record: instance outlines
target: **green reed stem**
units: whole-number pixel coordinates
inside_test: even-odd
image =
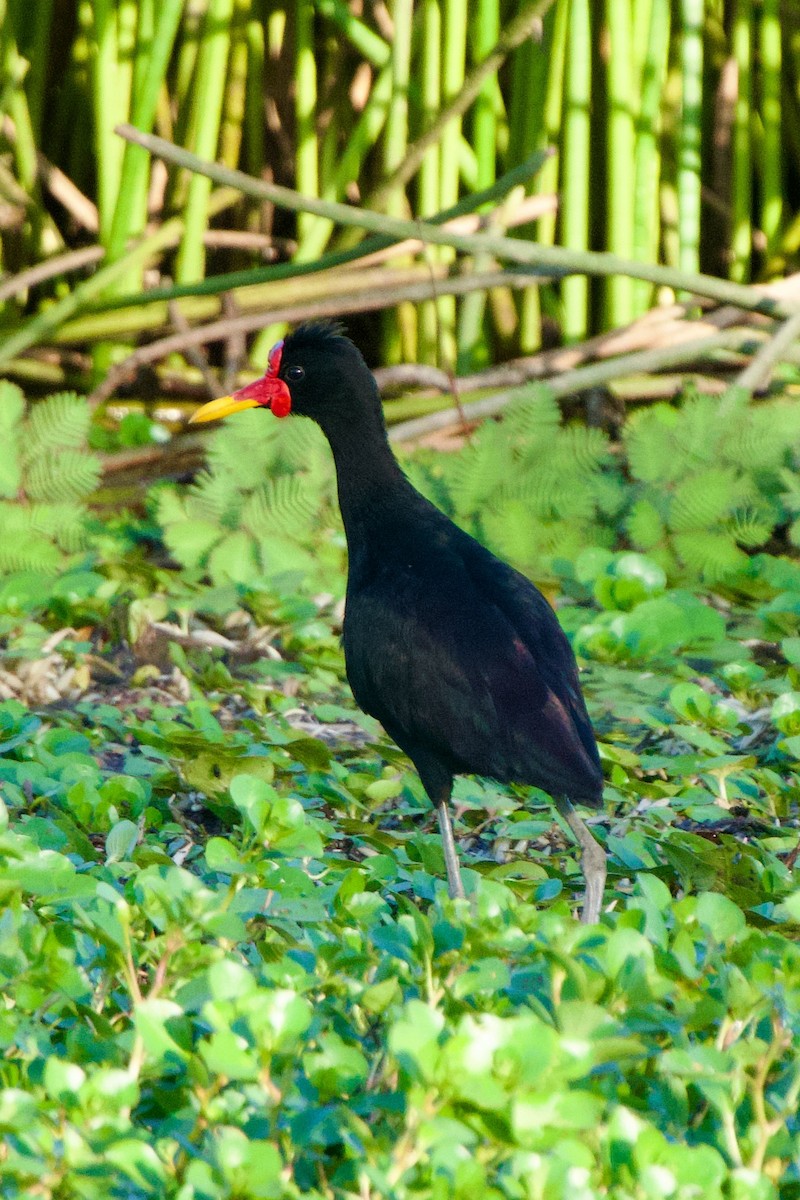
[[[195,133],[195,150],[199,157],[212,158],[216,154],[219,136],[230,41],[230,26],[234,0],[210,0],[200,42],[192,99],[192,105],[197,114]],[[211,187],[210,181],[193,175],[189,185],[185,209],[185,227],[176,261],[176,281],[185,282],[202,278],[205,266],[205,248],[202,240],[209,220],[208,206]]]
[[[327,19],[334,23],[343,35],[366,61],[378,69],[388,65],[391,58],[391,48],[382,37],[356,17],[342,0],[316,0],[316,9]]]
[[[736,0],[731,36],[732,51],[737,65],[737,89],[732,140],[732,214],[730,279],[743,283],[749,279],[752,241],[751,218],[752,171],[751,150],[752,42],[752,0]]]
[[[391,8],[394,26],[394,36],[392,46],[392,89],[383,138],[383,166],[385,175],[389,176],[404,158],[408,143],[409,100],[408,96],[410,75],[413,0],[395,0]],[[402,214],[405,207],[401,187],[386,195],[387,209],[396,214]]]
[[[413,8],[413,0],[393,0],[391,7],[394,29],[392,45],[392,90],[383,139],[383,174],[388,177],[405,156],[408,143],[409,97]],[[397,310],[396,318],[384,322],[383,345],[387,361],[397,361],[416,352],[416,315],[407,305]],[[385,196],[386,211],[403,217],[408,210],[402,184]]]
[[[630,183],[634,168],[635,126],[634,93],[632,74],[633,48],[630,0],[605,0],[605,23],[609,41],[607,60],[607,179],[606,202],[606,241],[608,250],[623,257],[631,257],[633,253],[634,191]],[[634,317],[633,281],[624,275],[609,278],[605,290],[605,302],[602,324],[604,328],[613,328],[629,323]]]
[[[679,265],[682,270],[693,272],[699,271],[701,204],[701,139],[702,135],[703,59],[702,37],[704,14],[704,0],[680,0],[681,27],[680,32],[680,52],[683,88],[681,109],[677,137],[677,183],[679,214],[679,236],[680,240]]]
[[[248,52],[247,25],[251,7],[251,0],[235,0],[231,27],[231,41],[222,111],[222,118],[219,139],[219,159],[228,166],[235,167],[239,164],[244,130],[248,73]]]
[[[311,0],[295,0],[295,74],[294,78],[295,98],[295,171],[297,189],[310,197],[319,196],[319,159],[316,122],[317,112],[317,78],[314,37],[314,6]],[[317,223],[312,215],[304,213],[298,216],[298,259],[307,261],[311,251],[305,243]]]
[[[439,0],[423,0],[420,54],[419,60],[421,93],[420,97],[423,132],[431,125],[440,107],[441,99],[440,70],[442,13]],[[440,167],[440,148],[436,143],[430,145],[423,155],[417,180],[417,212],[425,218],[439,209]]]
[[[446,106],[457,96],[463,83],[466,46],[467,12],[464,0],[444,0],[443,17],[442,97]],[[459,191],[459,144],[461,133],[460,113],[441,129],[440,187],[439,206],[445,208],[455,204]],[[418,139],[415,148],[424,142],[420,161],[427,147],[437,139],[431,137],[431,129],[437,126],[436,120],[422,138]],[[399,180],[391,178],[384,187],[392,186]],[[373,204],[377,198],[373,193]]]
[[[570,7],[566,57],[563,132],[561,207],[561,242],[567,250],[581,252],[587,250],[589,229],[590,159],[591,35],[589,0],[573,0]],[[563,315],[562,329],[565,340],[579,340],[586,336],[588,321],[588,281],[585,276],[577,275],[563,280],[561,291]]]
[[[538,146],[556,148],[556,152],[548,157],[534,184],[533,191],[540,195],[557,195],[560,166],[558,148],[560,140],[564,94],[564,76],[569,15],[569,0],[557,0],[555,7],[545,15],[542,42],[540,46],[531,46],[537,66],[529,86],[530,101],[535,104],[538,93],[537,80],[544,75],[543,122],[538,137]],[[530,353],[539,348],[542,342],[541,302],[541,288],[534,286],[523,291],[520,307],[519,344],[523,353]],[[555,243],[558,213],[554,211],[540,218],[537,224],[537,241],[550,246]],[[534,126],[533,117],[529,113],[525,118],[526,124]]]
[[[781,106],[781,78],[782,60],[780,0],[763,0],[759,28],[759,43],[761,74],[761,114],[763,130],[760,161],[761,191],[760,225],[766,239],[767,258],[773,253],[780,239],[783,207],[782,181]]]
[[[473,106],[472,129],[472,144],[477,160],[478,174],[477,187],[486,187],[492,182],[495,176],[497,145],[497,116],[495,102],[495,89],[496,83],[494,75],[488,75],[480,86]],[[479,64],[487,58],[499,39],[500,19],[498,0],[477,0],[472,18],[471,50],[475,64]]]
[[[247,51],[247,84],[245,100],[245,162],[249,173],[257,176],[261,174],[265,160],[265,148],[263,106],[264,74],[265,68],[265,49],[264,26],[257,13],[253,12],[248,20],[246,29]]]
[[[477,167],[477,187],[482,188],[487,186],[495,179],[498,129],[496,98],[496,75],[487,75],[478,92],[473,106],[472,141]],[[473,366],[479,366],[488,362],[488,347],[484,333],[484,321],[487,299],[486,293],[477,291],[466,296],[462,302],[458,318],[457,341],[458,350],[457,370],[460,374]],[[479,64],[489,56],[499,39],[500,19],[498,0],[477,0],[472,21],[471,49],[474,60]],[[492,260],[480,256],[473,265],[476,271],[488,269]]]
[[[441,104],[440,62],[441,56],[441,26],[442,18],[440,0],[423,0],[419,53],[420,100],[422,133],[426,131],[433,122]],[[439,209],[440,178],[440,146],[432,143],[423,156],[417,178],[417,212],[423,217],[428,218]],[[418,317],[418,338],[417,355],[418,361],[436,363],[438,356],[438,323],[436,301],[427,301],[420,305]],[[439,255],[432,249],[428,252],[433,262]]]
[[[467,26],[468,27],[466,0],[442,0],[442,98],[446,111],[458,95],[464,80]],[[439,208],[446,208],[456,203],[459,194],[460,180],[461,110],[456,117],[440,127],[438,117],[411,149],[420,162],[429,145],[440,139],[440,183]],[[456,352],[456,301],[451,297],[442,297],[437,305],[439,328],[439,348],[443,363],[454,364]],[[382,191],[395,185],[401,177],[397,173],[369,198],[370,205],[380,204]],[[440,260],[448,261],[453,255],[445,249],[439,255]]]
[[[50,57],[50,45],[54,35],[53,22],[54,0],[38,0],[33,4],[23,3],[22,8],[26,22],[33,25],[27,52],[29,66],[25,79],[30,124],[37,146],[41,140],[44,98],[45,89],[48,81],[47,74]]]
[[[117,11],[113,0],[94,0],[94,55],[92,76],[94,109],[95,156],[97,167],[97,199],[101,238],[105,242],[111,227],[121,171],[124,148],[113,134],[114,120],[113,96],[117,63]]]
[[[444,204],[450,203],[458,193],[458,173],[463,170],[462,157],[464,145],[468,154],[473,153],[468,145],[462,142],[460,119],[477,97],[485,80],[493,76],[511,52],[530,36],[539,19],[552,4],[554,0],[528,0],[504,28],[490,53],[464,78],[465,29],[456,27],[462,15],[464,0],[445,0],[443,11],[443,49],[442,92],[445,105],[425,133],[413,143],[399,168],[370,195],[367,202],[370,207],[380,207],[383,196],[399,185],[407,183],[416,173],[429,146],[439,141],[442,148],[442,165],[443,177],[440,201]]]
[[[138,128],[148,131],[153,127],[159,96],[173,47],[183,6],[183,0],[160,0],[157,17],[153,0],[141,0],[139,11],[139,25],[131,121]],[[128,142],[125,146],[118,193],[107,243],[108,260],[113,261],[124,254],[130,238],[139,235],[144,229],[147,217],[147,196],[150,156],[144,149]],[[137,276],[120,282],[127,291],[137,287]]]
[[[548,195],[557,193],[560,166],[558,150],[564,101],[565,71],[570,4],[568,0],[557,0],[552,23],[552,41],[544,40],[539,54],[547,57],[548,71],[544,108],[544,140],[541,147],[556,147],[557,153],[546,160],[536,182],[535,194]],[[539,239],[542,243],[552,245],[555,241],[558,216],[555,212],[541,218],[538,225]]]
[[[666,75],[670,28],[670,0],[652,0],[641,78],[641,102],[636,129],[633,212],[633,257],[643,261],[658,261],[659,187],[661,171],[660,139],[661,131],[661,102]],[[645,281],[634,281],[634,309],[637,314],[649,308],[652,289]]]
[[[199,0],[199,2],[188,4],[185,16],[182,23],[174,85],[172,90],[177,112],[175,135],[183,144],[191,144],[190,128],[194,110],[189,100],[197,66],[203,26],[210,0]]]

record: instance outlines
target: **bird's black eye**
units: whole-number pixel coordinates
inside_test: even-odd
[[[293,381],[298,381],[303,379],[305,375],[304,367],[294,364],[296,365],[291,365],[287,368],[286,375],[287,379]]]

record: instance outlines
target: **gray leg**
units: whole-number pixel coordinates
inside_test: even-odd
[[[465,893],[461,876],[459,862],[448,808],[449,798],[449,788],[447,798],[435,802],[442,842],[447,873],[449,894],[451,898],[465,898]]]
[[[581,919],[583,923],[592,924],[599,920],[606,876],[606,867],[607,857],[604,851],[566,797],[553,798],[557,810],[566,822],[582,850],[581,862],[586,884],[584,902]]]

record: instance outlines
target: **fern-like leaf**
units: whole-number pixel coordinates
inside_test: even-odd
[[[633,544],[638,548],[644,550],[649,550],[657,546],[664,540],[666,533],[665,525],[657,508],[649,499],[640,498],[634,505],[627,519],[627,530]]]
[[[793,433],[796,438],[800,428],[795,405],[769,404],[759,408],[753,408],[727,423],[721,442],[720,451],[725,460],[747,471],[767,470],[776,471],[786,464]]]
[[[538,447],[548,444],[555,435],[561,423],[561,412],[556,398],[546,385],[539,383],[531,383],[505,411],[502,424],[507,440],[513,444],[519,442],[528,447]]]
[[[718,415],[719,403],[715,397],[691,394],[684,400],[680,410],[680,418],[675,430],[675,445],[681,452],[678,457],[683,461],[683,470],[691,469],[693,462],[697,467],[717,460],[724,426],[720,423]]]
[[[88,515],[86,509],[78,503],[68,503],[52,504],[37,503],[30,506],[26,511],[32,533],[46,537],[66,552],[73,553],[86,548],[89,543]]]
[[[450,473],[450,488],[455,511],[460,514],[469,515],[480,509],[492,495],[514,472],[510,449],[501,425],[493,423],[481,428],[472,445],[465,448],[453,463]]]
[[[286,474],[268,480],[252,494],[245,504],[242,513],[242,525],[257,538],[268,532],[292,538],[305,538],[319,515],[318,497],[310,492],[302,476]]]
[[[25,489],[31,499],[48,502],[69,501],[87,498],[96,488],[102,473],[99,457],[73,449],[48,449],[29,461],[24,480]]]
[[[266,413],[255,410],[249,410],[236,415],[224,424],[211,440],[208,452],[208,463],[211,473],[235,479],[240,489],[247,490],[257,487],[265,478],[276,458],[277,452],[277,427],[280,423]]]
[[[213,547],[221,540],[222,532],[215,523],[196,520],[186,520],[172,522],[163,529],[164,542],[176,561],[186,568],[193,569],[204,566]]]
[[[186,498],[186,514],[202,521],[215,521],[228,528],[235,528],[241,512],[242,494],[237,476],[217,471],[213,473],[206,471],[200,473],[190,488]]]
[[[669,405],[660,403],[632,415],[625,428],[624,443],[630,471],[634,478],[647,483],[663,483],[679,478],[685,468],[675,449],[676,428],[680,420],[680,413]]]
[[[716,467],[684,479],[676,488],[669,511],[669,526],[675,533],[696,530],[707,530],[723,519],[736,505],[746,498],[749,489],[746,483],[738,477],[733,468]]]
[[[772,535],[774,526],[776,522],[775,515],[766,506],[746,505],[734,510],[726,526],[738,545],[749,548],[754,548],[764,545]]]
[[[676,553],[686,567],[691,571],[699,575],[707,582],[716,583],[732,576],[746,567],[748,559],[746,554],[738,547],[730,534],[720,531],[699,530],[689,533],[676,534],[673,540]]]
[[[53,395],[33,406],[25,424],[24,458],[26,463],[33,462],[47,452],[61,452],[64,448],[77,449],[86,445],[91,418],[91,412],[85,399],[73,393],[65,392]]]

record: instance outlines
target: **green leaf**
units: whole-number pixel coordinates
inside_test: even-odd
[[[129,820],[120,820],[112,827],[106,838],[106,862],[119,862],[130,858],[139,840],[139,830],[137,825]]]

